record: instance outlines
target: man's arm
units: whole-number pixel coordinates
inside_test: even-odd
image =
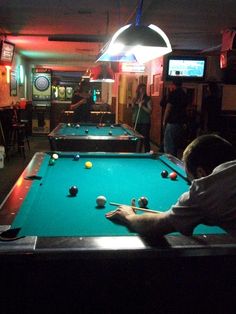
[[[176,231],[173,225],[169,221],[167,213],[146,213],[139,215],[136,214],[132,208],[133,207],[123,205],[118,207],[117,209],[106,214],[107,218],[123,225],[126,225],[130,230],[138,233],[142,235],[151,236],[162,236],[169,233]]]
[[[82,99],[77,102],[70,105],[70,109],[73,110],[79,107],[80,105],[85,104],[86,104],[87,101],[86,98],[84,98]]]

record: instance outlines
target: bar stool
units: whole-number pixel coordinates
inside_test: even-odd
[[[17,144],[17,149],[20,154],[25,158],[26,158],[25,151],[25,143],[27,143],[28,149],[29,150],[30,150],[30,146],[27,132],[26,127],[27,126],[23,123],[13,123],[11,127],[12,128],[11,141],[12,146],[15,147]]]

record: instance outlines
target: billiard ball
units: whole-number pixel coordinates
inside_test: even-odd
[[[59,157],[60,156],[56,153],[55,152],[52,156],[53,159],[58,159]]]
[[[112,135],[112,131],[109,131],[109,135]]]
[[[76,124],[76,128],[80,128],[80,125],[78,124]]]
[[[92,168],[93,164],[92,166],[92,162],[88,161],[86,161],[85,164],[85,168],[89,169]]]
[[[51,166],[55,164],[55,159],[54,158],[50,158],[49,163],[50,167]]]
[[[80,156],[81,155],[77,154],[74,156],[74,160],[77,161],[80,159]]]
[[[78,188],[75,186],[71,186],[69,190],[70,195],[72,196],[76,196],[78,192]]]
[[[96,199],[97,206],[100,207],[104,207],[106,203],[107,200],[105,196],[98,196]]]
[[[89,132],[87,128],[85,131],[86,134]]]
[[[147,207],[148,203],[148,201],[147,197],[143,197],[145,196],[141,197],[138,199],[138,201],[139,207],[143,208]]]
[[[127,133],[125,130],[124,135],[128,135],[128,131]]]
[[[176,180],[177,176],[177,173],[175,172],[171,172],[169,176],[170,179],[172,180]]]
[[[114,125],[109,126],[112,128],[114,128]]]
[[[67,127],[70,127],[71,125],[71,123],[67,123]]]
[[[164,170],[161,172],[161,176],[164,178],[167,178],[168,176],[168,171]]]

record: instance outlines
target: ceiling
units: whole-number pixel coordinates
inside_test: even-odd
[[[126,24],[135,22],[136,14],[139,0],[20,0],[0,0],[0,32],[3,39],[6,34],[6,39],[16,44],[17,51],[27,58],[31,59],[38,64],[44,64],[56,70],[83,70],[93,65],[101,49],[116,30]],[[143,0],[141,23],[146,24],[154,24],[160,27],[168,36],[173,49],[178,50],[187,49],[200,51],[211,50],[218,50],[221,43],[222,30],[236,27],[236,9],[235,0],[165,0],[161,1],[155,0]],[[48,35],[62,35],[68,39],[69,37],[78,41],[48,41]]]

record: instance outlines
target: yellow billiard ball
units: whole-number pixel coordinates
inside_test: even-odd
[[[86,161],[85,164],[85,168],[89,169],[92,168],[92,162],[88,161]]]

